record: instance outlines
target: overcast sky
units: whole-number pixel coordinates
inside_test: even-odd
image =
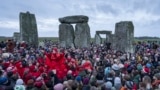
[[[14,32],[19,32],[19,13],[28,11],[31,13],[35,14],[37,22],[38,29],[38,33],[40,37],[57,37],[58,35],[58,29],[60,22],[59,24],[58,18],[61,17],[72,15],[87,15],[89,18],[89,24],[91,32],[91,36],[94,37],[96,29],[97,30],[109,30],[113,32],[114,34],[115,28],[115,23],[121,21],[133,21],[134,26],[135,36],[155,36],[160,37],[160,30],[159,32],[160,24],[160,0],[0,0],[0,36],[12,36]]]

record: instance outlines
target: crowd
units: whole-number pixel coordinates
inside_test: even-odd
[[[140,42],[134,45],[135,49],[135,53],[117,51],[115,50],[107,44],[99,45],[95,45],[92,43],[89,48],[69,48],[71,47],[65,48],[59,47],[58,43],[54,43],[51,41],[44,41],[43,45],[36,48],[24,42],[19,43],[15,42],[7,41],[0,43],[0,90],[160,90],[160,47],[154,43],[150,43]]]

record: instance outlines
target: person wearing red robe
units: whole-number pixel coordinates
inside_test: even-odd
[[[82,66],[84,69],[85,70],[93,70],[93,68],[91,63],[87,58],[84,63],[83,62]]]
[[[45,63],[49,70],[51,70],[55,69],[57,73],[58,78],[62,78],[61,79],[66,75],[67,71],[66,65],[65,64],[65,60],[64,53],[62,53],[58,52],[57,48],[54,48],[52,53],[50,53],[46,54],[46,58]]]

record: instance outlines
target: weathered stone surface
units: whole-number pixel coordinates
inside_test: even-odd
[[[60,24],[59,27],[59,38],[60,46],[63,47],[70,47],[74,48],[74,30],[72,25],[68,24]]]
[[[37,27],[35,15],[28,12],[26,13],[20,13],[19,17],[20,19],[20,36],[22,41],[25,41],[29,44],[33,45],[37,47],[38,45],[38,36]]]
[[[14,32],[13,37],[14,41],[20,42],[20,33],[18,32]]]
[[[114,45],[114,34],[111,34],[110,38],[111,42],[109,43],[111,43],[111,47],[115,46]]]
[[[115,44],[114,43],[116,50],[120,50],[124,52],[131,52],[132,54],[133,50],[133,46],[134,34],[134,27],[132,22],[130,21],[124,21],[116,23],[115,28],[115,34],[114,38],[115,40],[114,42]]]
[[[102,43],[102,39],[99,34],[95,34],[95,44],[101,45],[100,44]]]
[[[91,37],[90,32],[90,28],[88,24],[89,23],[77,23],[75,27],[75,38],[74,42],[76,47],[89,47],[90,43],[90,39]]]
[[[74,16],[70,16],[59,18],[59,21],[62,23],[66,23],[70,24],[77,23],[81,23],[88,22],[89,18],[87,16],[81,15],[76,15]]]
[[[97,35],[104,34],[106,35],[106,39],[105,42],[110,43],[112,43],[112,31],[102,30],[104,31],[96,31],[96,33]]]
[[[87,23],[89,18],[87,16],[81,15],[77,15],[73,16],[69,16],[61,18],[59,18],[60,23],[61,23],[59,27],[59,39],[60,45],[63,47],[67,47],[69,46],[74,47],[72,46],[81,47],[88,47],[90,44],[90,37],[91,39],[90,33],[90,29],[88,24]],[[70,24],[76,24],[75,29],[75,34],[74,31],[73,26]]]

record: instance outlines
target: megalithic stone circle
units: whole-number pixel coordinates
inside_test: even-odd
[[[130,21],[122,21],[120,22],[119,22],[115,24],[115,37],[114,35],[115,42],[114,40],[115,49],[118,50],[125,52],[129,52],[133,53],[133,48],[134,34],[134,26],[132,22]]]
[[[60,18],[59,17],[59,22],[62,23],[74,24],[77,23],[82,23],[86,22],[87,23],[89,19],[87,16],[81,15],[77,15],[73,16],[68,16]]]
[[[28,12],[25,13],[21,12],[19,16],[20,20],[20,35],[21,41],[25,41],[29,44],[37,47],[38,45],[38,38],[37,25],[35,15]]]
[[[91,39],[90,32],[90,28],[88,24],[89,23],[77,23],[75,27],[75,38],[74,42],[76,47],[88,47],[90,44],[90,37]]]
[[[14,41],[20,42],[20,33],[19,32],[15,32],[14,31],[13,36]]]
[[[59,17],[59,22],[61,23],[59,27],[59,38],[60,46],[62,47],[66,47],[71,46],[72,48],[74,44],[74,47],[88,47],[90,44],[90,37],[91,39],[90,32],[90,28],[88,24],[88,22],[89,18],[87,16],[81,15],[76,15],[74,16],[68,16],[60,18]],[[70,24],[76,24],[75,28],[75,32],[74,30],[72,25]],[[74,31],[74,34],[71,33],[73,33]]]
[[[102,39],[99,34],[95,34],[95,36],[94,40],[95,44],[100,45],[102,43]]]
[[[59,38],[60,46],[63,47],[70,47],[74,48],[74,42],[73,44],[74,38],[74,30],[72,25],[68,24],[60,24],[59,27]]]

